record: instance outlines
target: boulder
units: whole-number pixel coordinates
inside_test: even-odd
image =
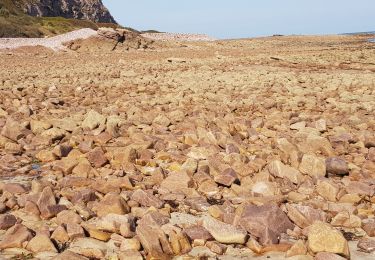
[[[89,260],[89,258],[83,256],[72,252],[73,251],[65,250],[64,252],[60,254],[55,257],[54,256],[54,260],[85,260]]]
[[[375,239],[373,238],[364,238],[360,239],[357,245],[358,249],[365,252],[370,253],[371,253],[375,252]]]
[[[97,32],[99,36],[104,38],[113,40],[118,41],[121,39],[122,35],[120,32],[111,28],[99,28],[99,30]]]
[[[95,239],[89,238],[78,238],[78,239],[71,243],[69,248],[69,252],[70,251],[79,255],[87,257],[87,258],[104,259],[105,256],[108,249],[106,243]]]
[[[169,256],[173,255],[173,251],[168,239],[166,235],[162,229],[161,230],[161,225],[166,224],[167,220],[157,214],[153,213],[154,214],[148,214],[141,219],[138,223],[138,225],[136,229],[136,233],[143,247],[147,253],[150,257],[159,258],[166,258]]]
[[[63,244],[69,241],[69,239],[70,239],[68,234],[63,226],[58,226],[54,231],[51,236],[51,239],[58,243]]]
[[[187,173],[183,172],[172,172],[161,184],[161,188],[167,190],[171,192],[180,192],[187,188],[192,187],[193,183],[192,179],[191,178]]]
[[[214,179],[216,183],[229,187],[237,180],[238,180],[238,177],[236,173],[233,169],[229,168],[228,168],[221,173],[215,176]]]
[[[56,160],[57,158],[53,153],[52,151],[46,150],[40,150],[35,156],[39,161],[44,163],[48,162],[52,162]]]
[[[365,232],[366,232],[368,236],[373,237],[375,237],[375,222],[374,220],[370,220],[370,221],[365,222],[362,227]]]
[[[338,254],[349,257],[349,248],[347,240],[344,237],[341,232],[335,229],[327,223],[321,222],[316,222],[308,228],[308,247],[313,253],[326,252]]]
[[[0,117],[4,117],[8,116],[8,115],[7,111],[6,111],[0,107]]]
[[[315,178],[324,177],[326,174],[326,165],[325,160],[314,155],[306,154],[302,156],[302,160],[299,166],[299,169],[301,173],[308,175]]]
[[[124,239],[121,244],[120,249],[122,251],[130,250],[134,250],[139,251],[141,249],[141,245],[139,241],[137,239],[131,238],[133,239]]]
[[[75,212],[72,210],[63,210],[57,214],[56,221],[59,225],[64,224],[72,223],[76,224],[80,224],[82,222],[82,218]]]
[[[327,173],[329,173],[337,175],[345,175],[349,173],[349,169],[348,165],[345,160],[342,159],[337,157],[331,157],[326,159],[326,169]]]
[[[0,230],[6,230],[13,226],[17,223],[17,221],[16,217],[10,214],[3,214],[1,215],[0,216]]]
[[[6,122],[2,129],[1,134],[3,136],[15,142],[16,142],[23,137],[24,137],[23,131],[23,127],[18,122],[14,120],[9,117]]]
[[[355,228],[360,228],[362,224],[362,222],[361,218],[353,214],[351,214],[348,212],[339,212],[331,221],[331,225],[335,227]]]
[[[21,194],[26,193],[30,190],[28,188],[21,184],[17,183],[6,183],[3,187],[3,191],[10,192],[8,193],[15,194]]]
[[[142,260],[144,259],[140,252],[139,252],[136,250],[126,250],[118,253],[119,260]]]
[[[139,203],[141,206],[148,207],[162,208],[164,204],[164,202],[160,200],[160,199],[149,193],[139,189],[140,190],[137,190],[132,194],[131,199]]]
[[[307,253],[307,246],[306,246],[304,241],[303,240],[299,240],[287,251],[286,256],[287,257],[291,257],[299,255],[306,255]]]
[[[52,124],[48,122],[43,121],[31,120],[30,122],[30,126],[31,130],[35,135],[40,134],[44,131],[50,129],[52,126]]]
[[[98,203],[97,204],[94,209],[99,217],[102,217],[107,215],[111,213],[116,214],[123,215],[128,213],[129,211],[129,207],[125,201],[119,194],[113,193],[107,193],[104,198]]]
[[[290,219],[291,220],[298,226],[301,228],[305,228],[317,221],[322,221],[322,222],[326,221],[327,215],[324,211],[317,209],[315,209],[309,206],[300,205],[294,204],[296,205],[288,204],[286,206],[288,212],[287,214]]]
[[[198,240],[203,240],[205,241],[214,239],[210,232],[202,226],[196,225],[192,226],[191,226],[184,229],[184,231],[191,241]]]
[[[316,189],[317,193],[325,199],[332,202],[336,202],[337,200],[337,196],[339,191],[339,187],[329,179],[322,179],[318,181]]]
[[[23,225],[19,224],[16,224],[11,228],[7,231],[3,237],[2,241],[0,241],[0,249],[13,248],[21,248],[23,243],[23,242],[28,241],[32,238],[32,234],[28,228]]]
[[[270,174],[276,177],[289,179],[292,183],[299,184],[302,180],[302,176],[300,172],[296,169],[289,166],[285,165],[280,161],[272,161],[268,166],[268,170]]]
[[[47,235],[43,234],[38,234],[33,238],[31,239],[27,245],[26,249],[34,253],[47,252],[53,252],[57,253],[57,250],[52,242]]]
[[[215,219],[211,217],[208,216],[204,218],[203,222],[203,226],[215,239],[217,241],[221,243],[228,244],[244,244],[246,241],[247,232],[241,228],[238,228],[232,225],[224,223]]]
[[[62,172],[64,175],[68,175],[72,173],[73,169],[79,164],[78,160],[66,157],[65,157],[58,161],[56,161],[54,162],[53,167],[54,170]]]
[[[41,137],[46,139],[50,143],[52,143],[56,141],[61,140],[67,135],[67,133],[66,131],[59,128],[50,128],[50,129],[43,131],[40,135]]]
[[[97,147],[96,148],[92,150],[86,154],[87,158],[94,167],[97,168],[103,167],[106,163],[107,165],[108,160],[105,155],[102,149],[103,148]]]
[[[293,230],[294,226],[285,213],[276,205],[269,204],[261,206],[250,205],[244,206],[239,223],[244,229],[252,235],[260,239],[260,242],[265,245],[270,244],[277,244],[282,233],[286,233],[288,229]]]
[[[59,212],[54,211],[52,207],[56,205],[56,200],[52,189],[48,186],[44,188],[37,202],[37,205],[41,214],[39,215],[44,219],[48,219],[56,215]]]
[[[104,116],[93,110],[90,110],[86,115],[84,120],[82,123],[82,128],[85,130],[93,130],[99,127],[105,125],[106,121],[106,119]]]
[[[66,226],[66,230],[68,235],[70,239],[70,240],[74,240],[78,238],[84,238],[85,236],[85,234],[83,228],[82,229],[81,225],[73,223],[68,223]]]

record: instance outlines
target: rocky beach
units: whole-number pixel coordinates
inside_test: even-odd
[[[111,31],[102,31],[98,36],[90,31],[81,31],[51,45],[11,47],[15,42],[0,41],[0,196],[0,259],[118,259],[122,260],[163,259],[274,259],[306,260],[375,259],[375,44],[368,42],[369,36],[354,35],[336,36],[279,36],[249,39],[216,41],[204,35],[141,35],[126,31],[126,40],[112,51],[117,36]]]

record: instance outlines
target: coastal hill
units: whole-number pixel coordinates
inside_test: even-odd
[[[101,0],[30,0],[16,0],[16,5],[22,9],[26,13],[31,16],[46,17],[54,17],[58,16],[67,18],[82,19],[89,20],[94,22],[109,23],[116,23],[116,22],[108,10],[103,4]]]
[[[81,28],[90,28],[95,29],[104,25],[113,27],[118,25],[108,10],[103,4],[101,0],[85,0],[81,1],[75,0],[59,0],[55,1],[49,0],[0,0],[0,37],[41,37],[54,35],[70,31]]]

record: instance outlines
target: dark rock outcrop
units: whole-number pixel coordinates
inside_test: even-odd
[[[21,9],[26,13],[32,16],[47,17],[52,17],[59,16],[67,18],[82,19],[90,20],[94,22],[111,23],[116,23],[116,22],[108,10],[103,4],[101,0],[36,0],[34,1],[19,1],[18,4]]]

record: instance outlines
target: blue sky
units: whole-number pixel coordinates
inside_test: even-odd
[[[275,34],[331,34],[347,32],[375,31],[375,0],[131,0],[103,0],[104,4],[108,7],[114,17],[120,24],[142,30],[153,29],[170,32],[203,33],[219,38],[237,38],[263,36]]]

